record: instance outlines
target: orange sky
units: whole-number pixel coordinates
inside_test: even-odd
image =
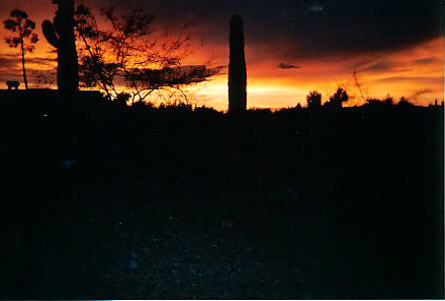
[[[366,95],[370,97],[383,97],[390,93],[396,100],[403,95],[416,104],[427,105],[437,98],[442,102],[444,95],[444,42],[443,38],[426,41],[406,49],[389,52],[380,52],[356,55],[352,57],[332,57],[317,59],[307,59],[296,62],[285,62],[299,67],[286,69],[276,67],[284,60],[275,53],[270,53],[256,44],[249,44],[249,37],[246,35],[246,56],[248,71],[248,107],[266,108],[293,107],[298,103],[305,105],[305,96],[312,90],[317,90],[323,94],[323,101],[341,85],[346,88],[349,94],[356,97],[350,101],[351,105],[360,103],[360,94],[353,81],[353,73],[356,69],[358,78]],[[227,70],[224,71],[207,82],[189,89],[198,103],[221,110],[227,110]],[[0,19],[5,20],[13,7],[25,10],[38,25],[46,18],[52,18],[56,7],[48,4],[49,0],[35,0],[31,2],[22,0],[5,1],[0,0]],[[4,80],[15,79],[22,81],[19,57],[10,56],[18,53],[16,49],[11,49],[2,41],[0,47],[0,87],[5,87]],[[205,44],[184,62],[199,64],[211,58],[214,65],[228,65],[228,46],[221,43]],[[40,37],[36,51],[28,56],[28,69],[46,70],[50,67],[41,64],[38,59],[42,57],[56,58],[51,48],[44,39],[39,27],[37,31]],[[9,34],[0,26],[0,38]],[[200,41],[199,30],[192,38],[196,41]],[[34,80],[30,86],[34,87],[43,86]],[[38,71],[29,71],[33,74]]]

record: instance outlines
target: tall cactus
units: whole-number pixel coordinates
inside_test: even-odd
[[[230,28],[230,52],[229,75],[228,85],[229,87],[229,113],[237,113],[246,111],[246,102],[247,94],[246,89],[247,77],[245,55],[245,51],[243,27],[243,21],[239,15],[235,15],[231,17]]]
[[[46,20],[42,23],[42,30],[45,37],[50,44],[57,49],[58,58],[57,79],[58,89],[61,95],[73,95],[78,89],[79,84],[78,63],[78,59],[76,50],[74,28],[74,0],[53,0],[53,4],[58,4],[58,9],[53,22]]]

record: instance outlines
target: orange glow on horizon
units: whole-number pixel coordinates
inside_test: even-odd
[[[306,96],[311,90],[316,90],[323,94],[323,103],[333,94],[338,86],[343,86],[351,97],[349,105],[362,104],[361,94],[371,98],[382,98],[389,94],[397,101],[400,97],[404,96],[414,103],[420,105],[427,105],[437,99],[442,102],[444,95],[444,38],[440,38],[419,44],[414,47],[393,52],[357,55],[353,57],[339,58],[328,58],[321,60],[307,60],[300,62],[287,62],[299,66],[300,68],[281,69],[276,66],[286,60],[278,55],[264,55],[264,50],[247,45],[248,99],[248,108],[270,108],[293,107],[299,103],[306,106]],[[18,0],[4,6],[0,14],[1,20],[5,20],[13,8],[24,9],[36,23],[40,40],[34,53],[27,54],[27,67],[31,72],[47,71],[54,68],[54,62],[40,62],[40,58],[55,59],[54,49],[46,42],[39,26],[44,19],[52,19],[56,7],[47,0],[34,0],[32,4],[24,0]],[[221,110],[227,110],[227,69],[208,81],[189,88],[191,93],[198,104]],[[21,80],[21,67],[19,57],[11,56],[18,53],[18,49],[10,49],[2,39],[10,34],[2,26],[0,28],[0,58],[9,63],[0,67],[0,87],[6,87],[5,80],[12,79]],[[196,51],[185,60],[184,64],[201,64],[210,60],[213,66],[228,64],[228,42],[227,45],[211,45],[197,46]],[[354,69],[361,84],[361,93],[357,87],[353,77]],[[30,87],[47,87],[36,81],[31,80]],[[199,38],[191,36],[197,45]]]

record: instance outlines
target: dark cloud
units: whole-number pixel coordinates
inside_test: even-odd
[[[11,68],[15,67],[17,64],[18,63],[14,60],[12,60],[9,58],[1,57],[0,55],[0,69]]]
[[[395,77],[388,77],[377,80],[377,82],[382,82],[386,83],[391,82],[415,82],[427,84],[443,84],[443,77],[430,77],[432,76],[424,77],[414,77],[410,76],[404,77],[397,76]]]
[[[1,54],[0,57],[0,69],[5,69],[21,67],[21,58],[19,55],[11,54]],[[26,58],[25,62],[28,64],[32,63],[33,64],[38,64],[48,66],[53,66],[56,61],[56,58],[42,58],[35,57],[31,58]]]
[[[421,96],[425,94],[428,94],[433,92],[433,90],[429,89],[420,89],[422,90],[415,91],[408,99],[412,100],[416,100]]]
[[[357,72],[374,73],[381,73],[395,71],[401,72],[404,71],[408,71],[412,69],[406,68],[406,65],[393,61],[383,60],[385,61],[372,62],[374,61],[369,61],[366,63],[362,63],[357,65],[355,69]]]
[[[158,21],[170,24],[190,23],[194,25],[201,36],[210,44],[227,43],[229,18],[233,14],[239,14],[244,18],[247,45],[259,51],[257,45],[268,45],[268,52],[280,53],[286,58],[348,56],[379,51],[388,51],[405,48],[436,37],[443,36],[443,0],[378,0],[368,1],[346,0],[215,0],[150,0],[149,9],[158,17]],[[146,0],[127,0],[124,6],[146,6]],[[120,0],[101,0],[105,4],[122,5]]]
[[[293,64],[285,63],[281,63],[277,65],[277,68],[282,69],[299,69],[303,67],[299,66]]]
[[[427,58],[418,59],[414,60],[414,62],[415,64],[426,65],[438,63],[440,63],[440,60],[437,58],[433,57],[429,57]]]
[[[397,65],[395,63],[389,62],[379,62],[363,68],[358,71],[365,72],[385,72],[393,70]]]
[[[54,64],[56,60],[55,58],[38,58],[34,57],[32,58],[26,58],[26,64],[28,64],[26,70],[28,75],[28,79],[29,83],[36,83],[41,84],[41,78],[54,76],[56,68]],[[10,80],[18,80],[19,82],[23,82],[22,75],[21,57],[16,54],[0,54],[0,86],[4,85],[5,81]],[[30,63],[48,67],[52,67],[52,70],[42,70],[39,68],[29,66]]]

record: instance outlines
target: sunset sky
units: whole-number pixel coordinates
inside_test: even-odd
[[[244,18],[248,80],[248,107],[291,107],[299,103],[305,105],[305,96],[313,89],[322,93],[324,101],[340,86],[345,87],[351,96],[356,96],[349,104],[360,104],[360,93],[354,84],[353,75],[354,69],[366,95],[370,97],[385,97],[388,93],[396,99],[404,96],[417,104],[427,105],[436,99],[443,100],[444,76],[443,0],[378,0],[368,1],[346,0],[317,1],[305,0],[125,0],[87,0],[87,4],[94,8],[114,5],[122,10],[141,7],[155,15],[154,29],[180,27],[188,23],[194,52],[184,63],[199,64],[210,61],[213,66],[226,66],[228,62],[228,40],[230,15],[239,14]],[[27,65],[30,72],[33,87],[43,86],[35,80],[35,75],[51,68],[55,55],[41,33],[40,24],[45,19],[52,19],[56,9],[51,0],[0,0],[0,19],[5,20],[13,8],[24,9],[39,26],[37,33],[41,36],[35,52],[29,55]],[[222,110],[227,109],[227,70],[223,69],[219,75],[191,90],[198,103]],[[0,87],[4,88],[6,79],[22,80],[20,62],[17,49],[11,49],[1,40],[0,47]],[[2,24],[0,31],[2,39],[8,35]]]

